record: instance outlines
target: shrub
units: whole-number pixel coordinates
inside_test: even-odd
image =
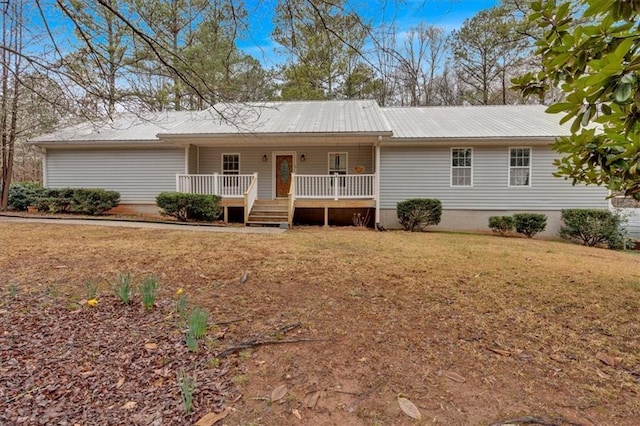
[[[13,210],[22,211],[26,211],[28,206],[36,205],[37,200],[39,199],[46,190],[37,182],[18,182],[10,185],[8,197],[8,207]]]
[[[544,231],[546,227],[547,216],[543,214],[533,213],[520,213],[513,216],[516,232],[523,234],[529,238],[531,238],[540,232]]]
[[[488,226],[492,229],[493,232],[498,234],[501,236],[505,236],[509,232],[513,230],[515,222],[513,216],[493,216],[489,218],[489,222]]]
[[[162,192],[156,198],[157,205],[162,209],[161,214],[173,217],[180,221],[196,220],[203,221],[212,221],[218,219],[220,212],[220,197],[215,195],[190,194],[186,193],[170,192]]]
[[[423,230],[430,225],[435,225],[440,222],[442,210],[441,202],[436,199],[410,199],[397,203],[397,214],[400,222],[405,229],[412,232],[418,230]]]
[[[40,197],[36,200],[35,204],[40,211],[52,213],[72,213],[90,215],[98,215],[118,205],[120,197],[119,192],[101,189],[73,188],[65,188],[61,189],[48,189],[43,191]]]
[[[74,189],[71,199],[71,203],[69,207],[70,212],[74,213],[90,215],[98,215],[117,206],[120,199],[120,195],[118,192],[101,189],[92,189],[80,188],[78,189]]]
[[[565,239],[570,240],[579,240],[583,245],[590,246],[594,246],[602,243],[606,243],[612,247],[624,246],[625,232],[622,226],[625,219],[621,215],[604,209],[567,209],[562,211],[562,219],[564,223],[560,231],[560,236]]]

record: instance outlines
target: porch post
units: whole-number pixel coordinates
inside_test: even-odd
[[[378,230],[380,227],[380,145],[381,137],[379,137],[378,141],[375,146],[375,164],[374,187],[375,209],[375,226]]]
[[[338,183],[338,174],[336,173],[335,172],[333,176],[334,192],[334,200],[338,200],[339,196]]]
[[[218,173],[214,173],[214,195],[219,195],[219,184]]]

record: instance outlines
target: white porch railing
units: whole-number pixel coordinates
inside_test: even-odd
[[[180,174],[176,175],[176,192],[217,195],[229,198],[243,198],[247,190],[256,176],[254,174],[248,175],[223,175],[215,173],[211,175],[206,175]]]
[[[254,204],[258,197],[258,177],[257,172],[253,174],[254,179],[251,182],[247,190],[244,194],[244,213],[245,223],[249,222],[249,216]]]
[[[371,174],[341,175],[337,174],[333,175],[301,175],[295,174],[293,183],[295,191],[294,196],[300,199],[332,199],[336,200],[343,199],[366,199],[375,198],[375,175]]]

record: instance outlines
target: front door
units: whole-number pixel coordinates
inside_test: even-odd
[[[291,182],[291,174],[293,171],[293,155],[276,155],[275,167],[276,193],[276,198],[287,197],[289,193]]]

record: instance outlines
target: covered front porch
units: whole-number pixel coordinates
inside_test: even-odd
[[[223,208],[225,222],[229,222],[229,208],[242,208],[244,216],[243,220],[245,224],[276,225],[292,227],[296,209],[324,209],[324,226],[329,226],[329,209],[370,209],[376,207],[377,187],[376,173],[344,174],[339,173],[320,175],[298,174],[287,170],[287,165],[281,166],[282,170],[275,172],[274,197],[260,197],[258,189],[260,185],[260,174],[256,172],[249,174],[176,174],[176,192],[217,195],[222,197],[221,204]]]

